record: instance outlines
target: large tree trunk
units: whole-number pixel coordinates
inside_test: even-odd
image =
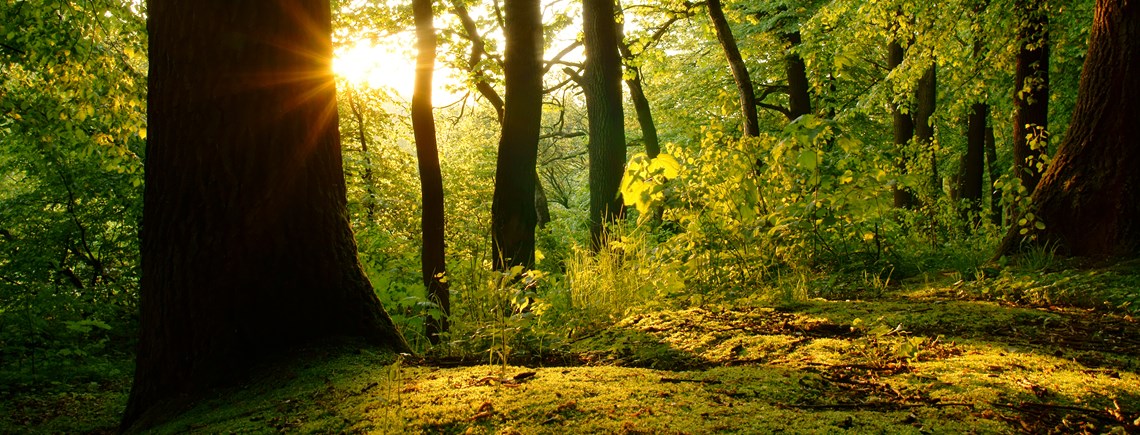
[[[964,218],[968,218],[974,226],[980,223],[981,204],[983,186],[985,151],[985,138],[988,116],[988,104],[978,102],[971,105],[971,111],[968,117],[967,150],[961,160],[957,178],[957,187],[958,199],[966,201],[966,205],[963,210]]]
[[[583,88],[585,93],[589,126],[589,174],[590,202],[589,219],[591,247],[596,251],[606,244],[605,225],[616,221],[623,213],[622,201],[619,195],[620,182],[623,175],[626,156],[621,86],[621,62],[618,50],[617,32],[614,18],[615,0],[583,0],[584,44],[586,59]]]
[[[892,108],[893,136],[895,147],[898,154],[896,161],[899,172],[900,178],[908,173],[911,159],[907,146],[914,136],[914,121],[910,114],[904,110],[903,104],[894,104]],[[892,188],[894,208],[913,208],[916,204],[916,199],[911,189],[897,182]],[[888,49],[888,68],[893,69],[899,67],[904,59],[905,51],[901,44],[897,40],[889,42]]]
[[[1049,70],[1048,12],[1039,0],[1017,0],[1016,7],[1021,14],[1022,22],[1018,31],[1020,48],[1016,60],[1014,107],[1013,150],[1016,175],[1030,194],[1034,191],[1041,177],[1041,168],[1037,166],[1047,144],[1046,137],[1039,135],[1048,128]]]
[[[810,97],[810,83],[807,76],[806,65],[803,59],[794,49],[801,44],[801,36],[798,31],[784,35],[784,39],[790,46],[788,53],[785,58],[785,68],[787,76],[789,99],[789,111],[787,116],[789,120],[794,120],[803,115],[812,113],[812,107]]]
[[[122,427],[140,429],[163,419],[164,400],[179,398],[240,379],[253,362],[294,345],[335,336],[355,336],[401,351],[409,350],[381,306],[359,263],[347,213],[331,61],[332,54],[330,8],[326,0],[282,0],[269,5],[258,2],[153,0],[148,2],[150,69],[148,81],[148,142],[141,255],[140,339],[134,381]]]
[[[1017,225],[1012,226],[998,254],[1010,253],[1020,248],[1030,235],[1036,243],[1059,244],[1062,250],[1072,255],[1098,258],[1116,255],[1135,255],[1140,247],[1140,80],[1136,80],[1140,67],[1140,3],[1128,0],[1097,0],[1089,47],[1082,73],[1078,99],[1067,135],[1031,200],[1031,207],[1046,229],[1022,235]]]
[[[432,105],[432,78],[435,63],[436,39],[433,21],[432,0],[413,0],[412,7],[416,30],[418,52],[415,73],[414,89],[411,105],[411,114],[421,186],[422,209],[421,224],[422,241],[421,254],[421,272],[428,298],[440,307],[442,315],[438,320],[430,316],[425,320],[427,337],[432,344],[439,344],[439,334],[448,331],[448,315],[450,310],[449,291],[446,278],[445,245],[445,221],[444,194]]]
[[[542,106],[542,72],[543,40],[540,1],[536,0],[506,0],[504,4],[506,45],[504,54],[505,108],[499,145],[492,209],[492,244],[494,268],[504,270],[516,265],[533,268],[534,258],[536,217],[535,202],[535,175]]]
[[[709,0],[706,5],[718,39],[727,59],[732,74],[738,89],[741,106],[742,121],[745,135],[754,137],[759,135],[759,127],[756,97],[754,87],[744,61],[723,11],[720,0]]]

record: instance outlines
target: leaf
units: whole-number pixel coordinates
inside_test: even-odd
[[[805,169],[814,171],[817,167],[818,163],[817,161],[818,155],[815,151],[811,150],[804,150],[799,156],[797,160],[799,166]]]
[[[659,154],[652,162],[649,167],[649,172],[653,173],[660,171],[665,178],[670,179],[677,177],[679,173],[681,165],[674,157],[668,154]]]

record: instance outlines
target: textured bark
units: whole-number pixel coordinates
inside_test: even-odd
[[[989,181],[988,185],[990,196],[990,221],[999,228],[1002,224],[1004,212],[1001,203],[1001,193],[998,189],[994,188],[994,184],[1000,176],[1000,169],[997,164],[996,142],[992,122],[985,128],[985,156],[987,169],[989,176]]]
[[[915,138],[919,145],[919,149],[926,151],[929,157],[929,162],[931,169],[929,182],[932,196],[937,196],[940,191],[941,181],[938,170],[936,154],[934,144],[934,128],[932,116],[936,108],[937,85],[936,66],[932,64],[924,73],[917,84],[916,93],[916,108],[914,116],[914,128]]]
[[[492,245],[494,268],[504,270],[516,265],[534,268],[535,229],[537,221],[535,206],[535,175],[542,105],[542,70],[543,42],[540,1],[536,0],[506,0],[504,4],[506,45],[504,55],[505,107],[498,153],[492,209]]]
[[[757,101],[752,81],[724,13],[720,0],[708,0],[707,6],[718,40],[724,52],[734,79],[737,86],[741,105],[741,114],[745,135],[754,137],[760,134],[757,109]]]
[[[1030,194],[1034,191],[1042,175],[1035,165],[1026,164],[1030,161],[1037,161],[1045,150],[1044,142],[1034,150],[1027,137],[1048,128],[1049,64],[1048,15],[1041,2],[1034,0],[1018,0],[1015,7],[1022,15],[1023,22],[1018,30],[1020,47],[1016,59],[1014,107],[1013,150],[1016,174]]]
[[[322,0],[281,0],[270,5],[258,2],[151,0],[149,6],[148,141],[141,254],[140,337],[134,382],[123,421],[123,428],[142,429],[165,418],[163,402],[201,393],[207,388],[239,381],[254,363],[296,345],[337,336],[359,337],[402,352],[409,350],[381,306],[358,261],[347,212],[335,100],[329,3]]]
[[[914,121],[910,114],[905,111],[901,104],[892,107],[893,135],[894,143],[899,154],[897,163],[900,176],[907,175],[911,158],[907,150],[908,146],[914,135]],[[909,188],[897,184],[892,187],[894,208],[913,208],[916,204],[915,196]],[[892,69],[897,68],[904,60],[905,50],[898,41],[892,41],[888,46],[888,67]]]
[[[785,64],[788,84],[789,102],[789,111],[787,116],[789,120],[794,120],[803,115],[812,113],[812,107],[810,97],[810,85],[807,75],[805,62],[795,49],[801,42],[800,32],[796,32],[784,35],[784,39],[790,46],[788,53],[785,57]]]
[[[440,307],[443,315],[438,319],[429,316],[425,321],[427,337],[432,344],[439,343],[439,333],[446,333],[449,328],[448,315],[450,311],[449,286],[444,276],[446,272],[445,249],[445,221],[444,194],[432,105],[432,76],[434,71],[436,48],[436,39],[433,21],[432,0],[412,0],[412,6],[417,38],[417,59],[411,108],[411,114],[421,186],[422,213],[421,218],[422,245],[421,250],[421,276],[429,299]]]
[[[967,150],[962,158],[957,177],[957,187],[958,199],[965,201],[966,206],[963,210],[965,217],[969,216],[975,226],[980,223],[980,215],[982,207],[983,182],[985,161],[985,142],[988,114],[988,105],[984,103],[973,103],[971,107],[971,111],[968,120],[967,143]]]
[[[1087,55],[1081,77],[1078,99],[1067,135],[1031,200],[1031,207],[1047,227],[1042,231],[1030,231],[1035,243],[1058,244],[1062,251],[1075,256],[1099,258],[1118,255],[1136,255],[1140,246],[1140,80],[1136,80],[1140,69],[1140,4],[1132,0],[1097,0]],[[1026,245],[1017,225],[1013,224],[998,254],[1010,253]]]
[[[589,128],[589,175],[590,201],[589,220],[591,247],[596,251],[606,244],[605,225],[617,221],[624,212],[619,192],[620,182],[623,174],[626,157],[621,87],[621,62],[618,50],[618,40],[614,13],[616,6],[614,0],[583,0],[584,45],[586,57],[583,85],[586,101]]]

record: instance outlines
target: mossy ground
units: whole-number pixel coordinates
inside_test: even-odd
[[[153,432],[159,433],[262,433],[266,432],[339,433],[708,433],[713,432],[788,433],[1126,433],[1140,431],[1140,322],[1126,314],[1071,308],[1028,307],[1002,303],[964,300],[952,294],[956,285],[924,285],[895,290],[877,300],[811,300],[775,309],[743,304],[701,306],[631,315],[606,330],[574,339],[552,367],[520,360],[511,365],[454,365],[454,360],[407,358],[368,351],[309,350],[295,361],[267,368],[245,385],[206,398]],[[112,431],[114,410],[125,397],[125,384],[88,396],[24,396],[0,405],[0,432]],[[28,417],[53,407],[58,409],[39,418]]]

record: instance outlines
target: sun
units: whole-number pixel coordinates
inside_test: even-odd
[[[415,54],[410,51],[401,51],[399,46],[374,44],[368,40],[359,40],[354,43],[345,45],[335,50],[332,65],[334,73],[355,86],[364,86],[374,89],[387,88],[393,90],[395,94],[409,102],[413,94],[415,75]],[[433,104],[437,106],[448,105],[463,96],[454,92],[448,84],[461,83],[459,73],[437,61],[433,77]],[[397,41],[410,46],[412,41]]]
[[[375,45],[365,39],[340,48],[334,52],[333,67],[334,73],[357,86],[367,86],[374,89],[385,87],[392,88],[399,95],[410,98],[414,84],[414,68],[415,62],[411,55],[397,52],[391,48]]]

